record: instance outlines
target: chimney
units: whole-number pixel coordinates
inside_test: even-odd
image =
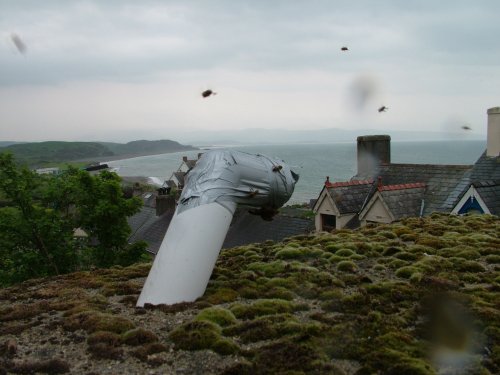
[[[391,139],[389,135],[370,135],[368,136],[359,136],[357,139],[357,155],[358,169],[357,173],[358,177],[364,176],[368,178],[376,175],[378,168],[381,164],[390,164],[391,160],[390,155],[390,141]]]
[[[494,107],[487,110],[488,117],[487,138],[487,150],[486,155],[492,157],[498,157],[500,154],[500,107]]]
[[[173,196],[169,195],[157,195],[156,198],[156,215],[159,216],[163,215],[165,212],[170,211],[174,211],[175,209],[175,199]]]

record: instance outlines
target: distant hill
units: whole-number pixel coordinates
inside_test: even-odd
[[[12,152],[18,161],[33,166],[45,166],[51,164],[61,163],[73,161],[100,161],[146,155],[175,152],[189,150],[196,150],[191,146],[187,146],[171,140],[160,140],[154,141],[141,140],[129,142],[125,144],[105,142],[72,142],[52,141],[32,143],[27,143],[11,144],[0,148],[0,152],[7,151]]]
[[[25,142],[6,141],[0,141],[0,147],[3,147],[15,144],[20,144]]]
[[[173,152],[189,150],[194,150],[194,147],[183,145],[175,141],[169,140],[156,140],[152,141],[144,140],[139,140],[126,143],[127,144],[104,142],[99,143],[105,146],[116,155],[133,154],[142,154],[147,153],[152,154]]]

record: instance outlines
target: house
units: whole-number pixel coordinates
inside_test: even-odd
[[[172,189],[176,189],[180,192],[183,188],[185,184],[185,177],[188,171],[194,167],[202,155],[203,154],[198,152],[197,159],[190,159],[186,156],[182,157],[182,162],[177,170],[173,172],[169,179],[164,182],[163,187]]]
[[[315,227],[320,230],[329,231],[346,227],[359,227],[358,214],[362,207],[373,186],[373,180],[355,180],[344,182],[339,182],[331,183],[328,176],[325,185],[313,207],[313,212],[315,212]]]
[[[47,168],[39,168],[34,171],[38,174],[43,174],[56,175],[60,173],[60,169],[57,167],[51,167]]]
[[[500,107],[488,109],[488,136],[487,149],[474,165],[450,165],[404,164],[390,163],[390,135],[359,136],[357,142],[358,172],[350,181],[331,183],[328,178],[313,208],[315,215],[315,227],[317,231],[363,226],[370,222],[388,223],[410,216],[426,216],[434,212],[440,212],[461,214],[469,212],[488,213],[498,215],[500,211]]]

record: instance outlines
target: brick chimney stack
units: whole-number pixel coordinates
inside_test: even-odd
[[[488,117],[487,138],[487,150],[486,155],[492,157],[498,157],[500,154],[500,107],[494,107],[487,110]]]
[[[378,170],[378,167],[382,164],[390,164],[391,160],[390,137],[389,135],[370,135],[368,136],[359,136],[357,139],[357,155],[358,169],[357,173],[358,177],[364,177],[369,178],[375,176]]]

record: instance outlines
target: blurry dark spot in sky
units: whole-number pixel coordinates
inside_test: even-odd
[[[11,39],[14,44],[19,52],[22,54],[25,54],[27,50],[27,46],[26,45],[20,37],[20,36],[14,33],[11,34]]]
[[[377,91],[377,85],[374,80],[374,79],[369,76],[358,76],[352,83],[349,89],[352,104],[356,110],[363,110],[366,106],[368,101],[373,98]]]
[[[382,107],[379,107],[378,111],[379,113],[382,112],[386,112],[388,108],[389,107],[384,106],[380,106]]]
[[[204,91],[203,91],[201,95],[202,95],[203,98],[206,98],[212,95],[216,95],[216,93],[209,89]]]
[[[341,51],[348,51],[349,50],[347,46],[343,46],[342,48],[341,46]]]

